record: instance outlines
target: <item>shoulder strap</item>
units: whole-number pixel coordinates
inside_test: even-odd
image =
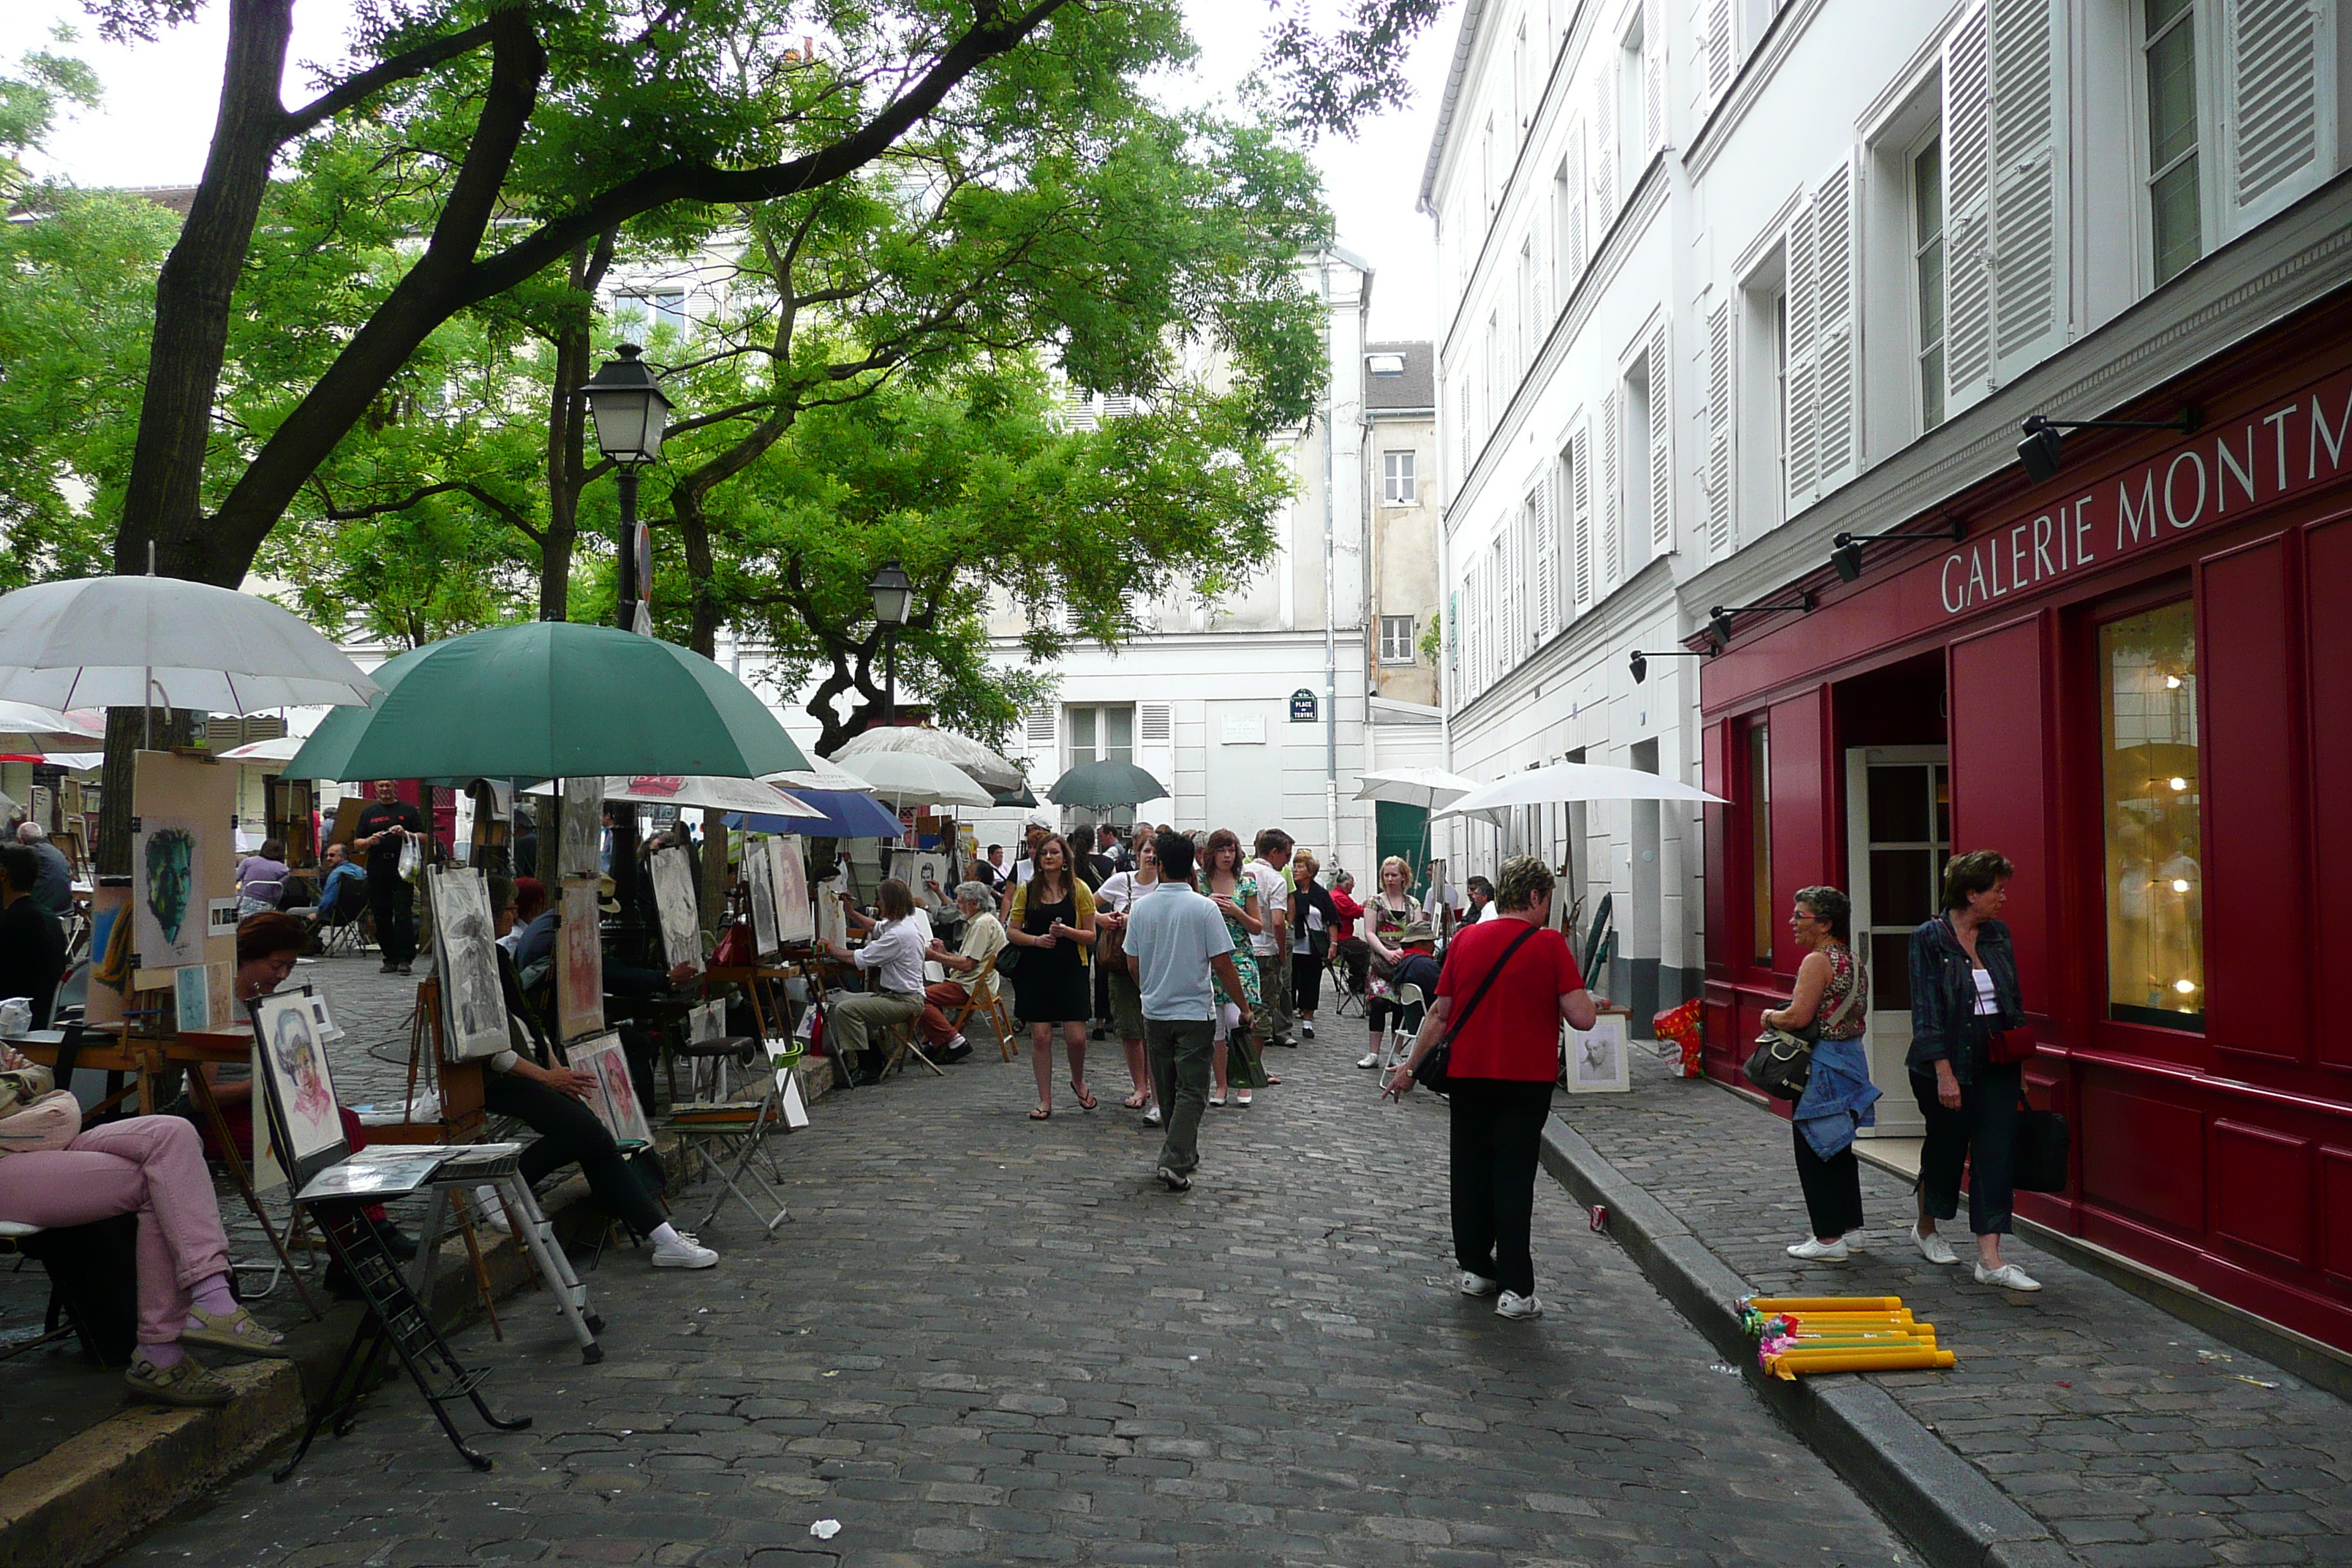
[[[1843,1025],[1850,1016],[1866,989],[1866,971],[1859,955],[1847,948],[1847,957],[1853,971],[1853,979],[1847,994],[1832,1016],[1816,1033],[1824,1033]]]
[[[1453,1018],[1446,1037],[1447,1043],[1455,1037],[1504,968],[1519,947],[1542,929],[1529,921],[1520,934],[1509,942],[1460,1013]]]

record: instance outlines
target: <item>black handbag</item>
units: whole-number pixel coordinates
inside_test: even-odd
[[[1446,1037],[1423,1056],[1419,1066],[1412,1069],[1415,1083],[1442,1096],[1448,1092],[1451,1045],[1517,950],[1541,928],[1530,922],[1507,947],[1458,1016],[1450,1020]]]
[[[2020,1110],[2013,1140],[2012,1184],[2018,1190],[2043,1193],[2060,1193],[2066,1187],[2069,1174],[2071,1131],[2068,1121],[2062,1113],[2033,1109],[2021,1087]]]
[[[1775,1097],[1794,1102],[1801,1099],[1810,1082],[1814,1047],[1822,1029],[1841,1025],[1867,988],[1867,974],[1857,957],[1855,984],[1828,1021],[1818,1020],[1796,1031],[1768,1026],[1757,1038],[1755,1049],[1742,1065],[1742,1072],[1754,1086]]]

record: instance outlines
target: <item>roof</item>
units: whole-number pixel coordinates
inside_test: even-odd
[[[1417,210],[1435,216],[1431,203],[1439,163],[1451,132],[1454,111],[1465,86],[1471,58],[1476,44],[1478,26],[1485,7],[1485,0],[1465,0],[1460,31],[1442,98],[1437,124],[1433,135],[1418,195]]]
[[[1367,359],[1379,354],[1401,354],[1405,363],[1402,374],[1372,374],[1368,367],[1364,382],[1366,412],[1435,411],[1434,346],[1430,341],[1369,342],[1364,350]]]
[[[121,188],[121,194],[143,199],[170,210],[183,218],[187,217],[197,190],[195,184],[163,186]]]

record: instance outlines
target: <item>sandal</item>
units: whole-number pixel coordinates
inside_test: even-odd
[[[1149,1100],[1149,1096],[1144,1091],[1138,1091],[1126,1098],[1122,1102],[1122,1107],[1132,1110],[1144,1109]]]
[[[1098,1102],[1095,1097],[1074,1079],[1069,1085],[1074,1096],[1083,1110],[1091,1111],[1097,1109]]]
[[[1050,1107],[1034,1109],[1028,1115],[1028,1119],[1034,1121],[1043,1121],[1050,1119],[1052,1115],[1052,1110]]]

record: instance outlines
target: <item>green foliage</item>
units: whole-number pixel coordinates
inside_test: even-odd
[[[97,76],[86,61],[44,49],[26,53],[13,68],[0,71],[0,197],[16,197],[29,183],[19,160],[25,153],[42,147],[64,105],[95,107],[100,99]],[[76,38],[71,29],[60,26],[55,32],[56,41],[68,45]]]
[[[1441,611],[1432,614],[1417,644],[1418,651],[1433,668],[1442,668],[1444,645],[1443,627],[1444,616]]]

